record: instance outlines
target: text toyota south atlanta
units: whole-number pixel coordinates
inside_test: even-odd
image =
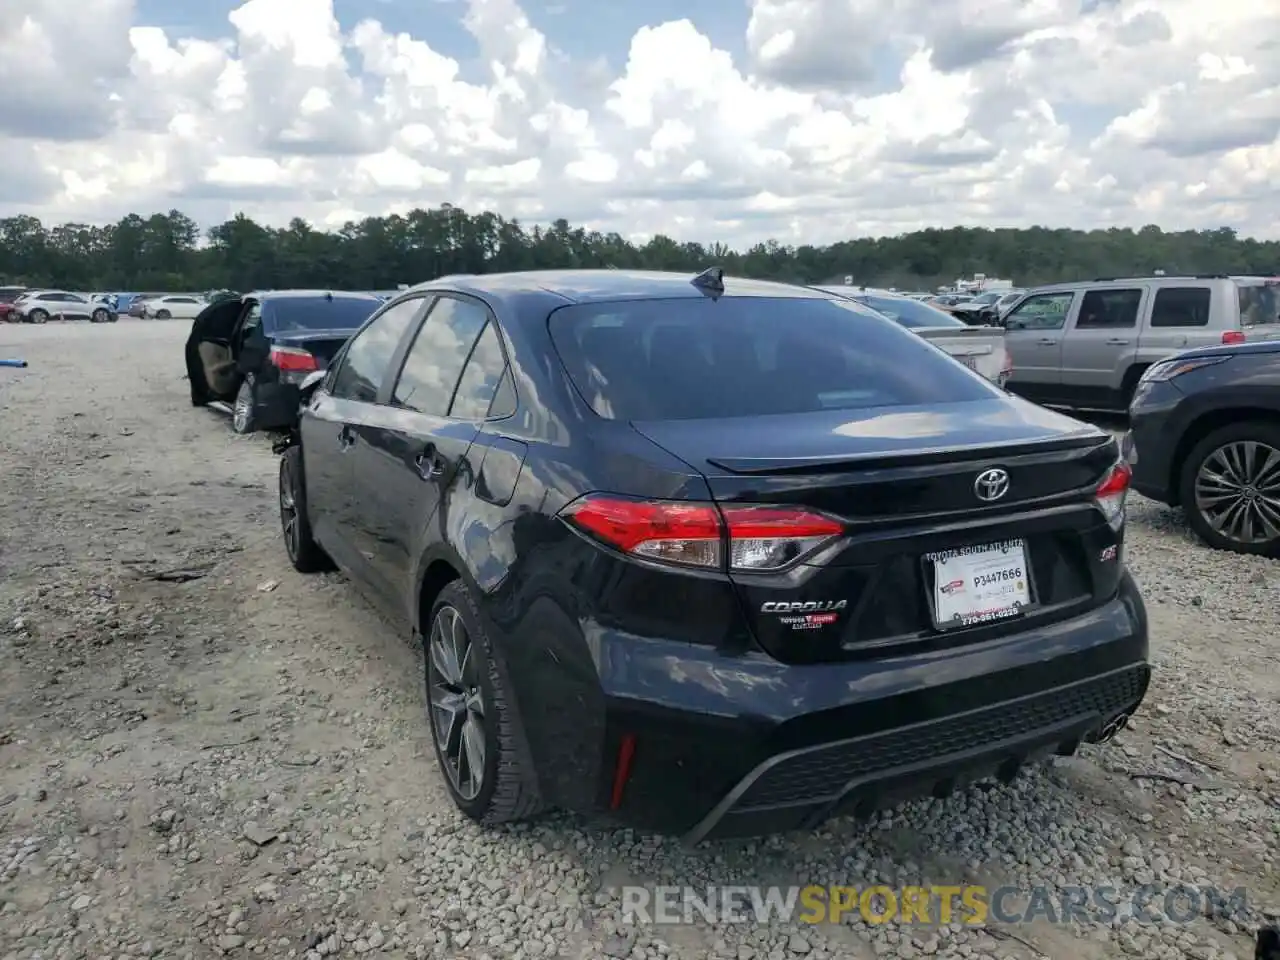
[[[289,557],[304,572],[334,563],[424,650],[428,718],[443,778],[457,807],[483,824],[522,819],[548,807],[567,808],[697,840],[810,827],[838,812],[860,812],[918,793],[942,794],[977,776],[1012,777],[1028,760],[1112,736],[1144,698],[1149,678],[1146,610],[1122,561],[1128,469],[1108,433],[1011,396],[908,330],[836,295],[808,288],[722,277],[602,269],[446,277],[397,294],[351,338],[305,404],[296,434],[281,445],[280,509]]]

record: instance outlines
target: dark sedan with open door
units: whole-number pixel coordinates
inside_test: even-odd
[[[231,405],[236,433],[286,429],[298,415],[298,384],[311,372],[325,369],[331,358],[382,302],[370,294],[335,291],[287,290],[255,293],[210,304],[195,319],[184,351],[193,405],[201,407],[217,400]]]

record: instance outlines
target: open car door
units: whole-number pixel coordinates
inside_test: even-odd
[[[240,298],[219,301],[206,307],[195,318],[184,350],[193,406],[202,406],[214,400],[230,401],[239,387],[239,378],[232,355],[232,338],[245,305]]]

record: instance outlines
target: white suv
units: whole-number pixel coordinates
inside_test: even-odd
[[[68,319],[87,319],[97,323],[109,322],[116,317],[107,304],[94,301],[85,295],[55,290],[37,290],[26,293],[14,303],[13,310],[25,322],[43,324],[53,317]]]

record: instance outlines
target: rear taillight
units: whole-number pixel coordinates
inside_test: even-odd
[[[269,356],[270,361],[278,370],[292,372],[310,372],[318,369],[318,362],[314,355],[305,350],[295,348],[276,346],[271,349]]]
[[[1011,376],[1013,369],[1013,363],[1011,353],[1006,349],[1004,352],[1000,371],[998,375],[998,386],[1003,388]]]
[[[1121,460],[1114,465],[1098,486],[1095,495],[1095,499],[1111,527],[1118,532],[1123,527],[1125,520],[1125,505],[1133,471],[1127,461]]]
[[[1221,337],[1221,342],[1225,345],[1240,344],[1246,342],[1246,335],[1241,331],[1232,330],[1224,332]]]
[[[621,552],[654,561],[704,569],[726,569],[762,572],[781,570],[844,534],[843,524],[827,516],[799,508],[767,506],[722,506],[701,502],[673,501],[646,501],[591,494],[566,506],[560,516],[576,527]]]

